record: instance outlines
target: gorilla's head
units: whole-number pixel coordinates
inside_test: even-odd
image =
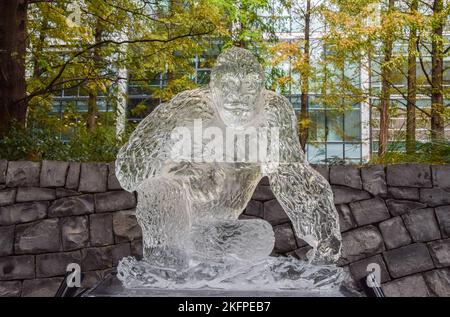
[[[264,87],[264,71],[252,53],[242,48],[233,47],[222,53],[217,59],[216,64],[212,70],[210,86],[213,97],[215,107],[222,120],[227,126],[236,127],[244,126],[253,120],[262,106],[261,94]]]

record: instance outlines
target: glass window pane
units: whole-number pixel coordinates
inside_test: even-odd
[[[359,141],[361,138],[361,132],[360,111],[358,110],[352,110],[347,112],[346,112],[344,116],[345,136],[345,140],[348,141]]]
[[[61,112],[61,105],[60,101],[53,101],[52,106],[52,112],[57,113]]]
[[[325,144],[321,143],[317,144],[318,143],[307,144],[307,153],[308,161],[312,163],[322,163],[325,159]]]
[[[343,115],[339,113],[335,113],[329,112],[327,114],[327,122],[328,126],[327,141],[343,141]]]
[[[99,112],[106,112],[107,108],[106,101],[103,99],[98,99],[97,102],[97,108]]]
[[[348,159],[360,158],[361,156],[361,144],[345,144],[345,158]]]
[[[76,108],[78,112],[88,112],[88,106],[87,101],[83,100],[78,100],[77,103]]]
[[[325,138],[325,131],[326,133],[325,124],[325,115],[324,111],[319,111],[315,110],[310,112],[311,126],[310,124],[309,131],[309,140],[312,141],[319,141],[323,142],[326,141]]]
[[[331,143],[327,144],[327,159],[336,158],[344,159],[343,151],[343,147],[344,148],[342,143],[336,144],[329,144]]]

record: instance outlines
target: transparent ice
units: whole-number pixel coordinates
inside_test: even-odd
[[[251,53],[241,48],[231,48],[220,55],[212,72],[210,86],[180,93],[170,101],[159,106],[140,123],[118,155],[116,163],[116,174],[123,188],[138,192],[137,219],[143,231],[143,261],[128,257],[121,260],[118,269],[118,276],[126,287],[180,288],[261,289],[294,289],[323,288],[329,290],[338,287],[344,278],[343,270],[334,265],[340,256],[341,244],[338,216],[333,203],[333,194],[327,181],[307,163],[298,141],[297,122],[293,108],[283,96],[264,89],[264,71]],[[263,176],[268,176],[274,194],[292,222],[296,235],[312,247],[308,254],[308,262],[289,257],[270,257],[274,244],[274,235],[271,225],[262,219],[238,220]],[[194,140],[187,138],[181,142],[193,151],[175,158],[173,149],[181,141],[173,137],[173,131],[181,127],[194,132],[200,119],[202,132],[211,127],[223,132],[224,137],[231,130],[235,135],[219,144],[224,153],[222,160],[211,149],[212,138]],[[258,142],[258,151],[265,150],[267,154],[251,161],[248,155],[238,156],[238,152],[249,152],[251,142]],[[261,134],[271,128],[278,130],[278,136],[268,136],[263,143]],[[233,144],[240,135],[244,135],[244,145]],[[250,128],[259,128],[258,133],[252,136],[246,135]],[[227,142],[233,143],[232,154],[226,146]],[[214,144],[220,141],[216,134]]]

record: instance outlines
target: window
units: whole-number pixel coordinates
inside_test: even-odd
[[[354,110],[347,111],[344,115],[344,132],[345,141],[360,141],[361,139],[361,128],[360,109],[352,109]]]
[[[312,142],[324,142],[326,139],[326,128],[325,111],[323,110],[312,110],[314,111],[310,111],[310,118],[311,122],[309,130],[309,141]]]
[[[326,147],[325,143],[311,143],[307,145],[307,158],[310,163],[323,163],[326,159]]]
[[[339,113],[335,113],[328,111],[327,112],[327,136],[326,134],[327,141],[343,141],[344,119],[343,121],[344,117],[343,114]]]

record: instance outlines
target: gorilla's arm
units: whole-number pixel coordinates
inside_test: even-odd
[[[287,98],[271,93],[268,99],[266,109],[269,125],[280,127],[279,164],[270,169],[268,173],[271,187],[279,202],[291,220],[297,236],[313,247],[313,254],[307,255],[312,261],[329,263],[337,261],[340,255],[341,243],[338,215],[333,202],[333,194],[330,186],[323,176],[312,168],[306,160],[298,139],[296,115]]]

